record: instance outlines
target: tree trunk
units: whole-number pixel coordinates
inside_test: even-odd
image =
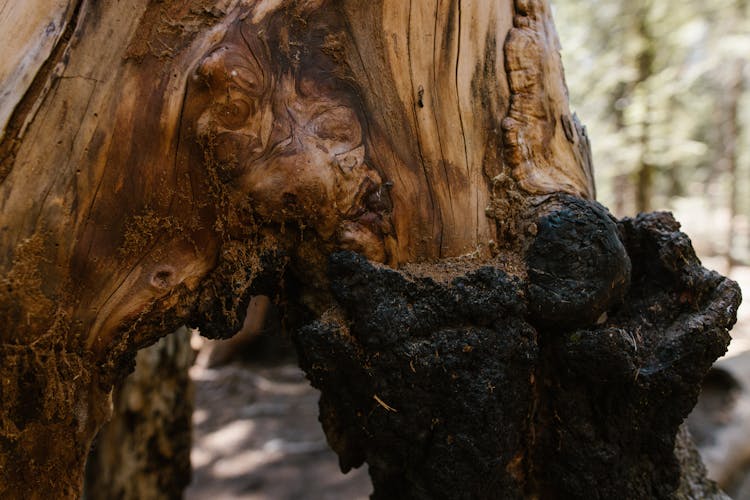
[[[113,418],[99,432],[87,461],[84,499],[91,500],[181,499],[183,490],[190,482],[191,425],[193,402],[193,389],[188,373],[194,357],[190,342],[190,331],[185,328],[181,329],[138,353],[135,370],[115,392],[115,406]]]
[[[680,419],[692,406],[701,376],[725,346],[739,297],[735,285],[700,270],[673,221],[660,216],[617,223],[596,203],[586,131],[569,112],[557,38],[547,1],[253,0],[60,0],[52,7],[41,2],[7,3],[0,38],[26,55],[0,61],[3,139],[0,145],[0,320],[10,328],[1,335],[0,497],[77,498],[88,445],[110,413],[112,386],[132,369],[135,352],[186,322],[210,336],[229,336],[240,329],[252,295],[284,296],[331,321],[309,325],[297,342],[313,382],[323,387],[322,416],[329,439],[347,468],[369,460],[378,496],[387,496],[399,480],[417,497],[451,480],[470,479],[466,492],[498,497],[554,492],[557,467],[587,471],[585,479],[561,491],[609,492],[613,435],[623,432],[629,459],[622,462],[637,491],[656,491],[662,496],[677,489],[674,439]],[[408,402],[413,381],[392,374],[425,369],[419,408]],[[436,450],[424,467],[410,458],[411,436]],[[658,393],[672,389],[677,410],[664,413]],[[381,423],[350,433],[377,409]],[[341,251],[353,252],[401,271],[388,271]],[[483,431],[508,428],[479,446]],[[571,451],[592,438],[592,455]],[[467,365],[455,351],[482,353]],[[404,272],[434,277],[412,285]],[[642,432],[657,423],[657,443]],[[349,284],[353,272],[374,282]],[[363,326],[355,312],[361,308],[372,323]],[[419,355],[404,366],[406,348]],[[349,377],[339,391],[329,383]],[[638,445],[648,459],[635,460]],[[325,353],[315,341],[332,343]],[[318,371],[327,366],[333,380]]]
[[[735,56],[728,66],[728,73],[726,83],[726,100],[723,104],[723,119],[722,135],[723,155],[727,164],[729,222],[727,230],[726,251],[727,273],[731,273],[735,262],[733,255],[736,240],[735,235],[737,228],[736,220],[739,210],[739,186],[740,182],[739,169],[740,148],[743,134],[741,117],[741,103],[745,89],[744,74],[746,65],[744,56]],[[735,16],[729,27],[730,32],[742,32],[743,21],[747,18],[747,0],[737,0],[734,4],[733,9]]]
[[[739,117],[740,101],[743,93],[744,65],[744,60],[738,59],[732,62],[730,86],[727,93],[727,99],[725,115],[725,132],[723,136],[724,153],[727,163],[728,197],[729,221],[727,229],[726,250],[726,265],[727,273],[731,273],[735,261],[733,257],[737,227],[736,221],[738,212],[739,192],[739,186],[738,165],[739,161],[738,142],[742,139],[741,124]]]
[[[654,74],[654,63],[656,42],[652,33],[651,22],[649,18],[653,4],[651,0],[643,0],[638,4],[635,22],[635,30],[640,49],[637,55],[637,62],[638,74],[635,86],[641,97],[643,107],[638,141],[640,149],[638,167],[636,171],[636,209],[638,213],[651,211],[655,168],[651,163],[651,142],[652,100],[651,79]]]

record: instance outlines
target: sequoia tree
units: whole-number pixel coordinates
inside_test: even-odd
[[[547,0],[161,0],[36,0],[1,3],[0,34],[7,56],[0,63],[0,256],[0,323],[0,497],[75,498],[80,494],[83,466],[91,440],[110,414],[112,390],[132,368],[136,352],[186,322],[211,337],[239,331],[252,296],[278,297],[307,322],[295,335],[302,365],[321,392],[321,422],[344,470],[368,462],[377,498],[650,497],[713,494],[684,438],[676,441],[679,425],[695,402],[703,374],[726,347],[739,300],[737,285],[703,268],[670,214],[649,214],[617,222],[596,201],[586,130],[569,111],[557,39]]]

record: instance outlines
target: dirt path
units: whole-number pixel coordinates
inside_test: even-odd
[[[285,361],[275,366],[233,363],[213,370],[196,366],[190,369],[196,392],[196,409],[194,413],[193,480],[186,494],[186,500],[263,499],[334,500],[364,499],[369,497],[371,486],[365,467],[345,475],[339,471],[337,457],[328,447],[317,419],[318,392],[311,387],[293,361]]]

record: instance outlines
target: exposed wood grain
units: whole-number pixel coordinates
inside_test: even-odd
[[[358,80],[366,83],[363,90],[369,118],[375,128],[391,139],[393,154],[399,155],[400,161],[384,162],[380,167],[388,179],[401,180],[408,176],[408,183],[395,182],[396,186],[413,185],[412,189],[393,189],[394,221],[403,260],[460,255],[477,251],[487,252],[486,243],[495,237],[494,226],[485,214],[491,176],[501,165],[486,165],[488,150],[499,146],[499,122],[506,112],[509,94],[503,80],[502,42],[512,22],[508,5],[466,1],[405,2],[385,1],[364,11],[355,8],[356,1],[346,5],[350,31],[362,62],[349,58]],[[375,156],[387,156],[382,145]],[[422,199],[416,200],[409,191],[417,191]]]
[[[282,255],[305,289],[299,294],[319,313],[329,306],[325,277],[327,255],[344,248],[392,266],[470,254],[487,259],[506,235],[497,229],[517,215],[509,207],[535,195],[561,191],[593,197],[593,183],[584,135],[570,116],[554,30],[546,1],[415,0],[220,0],[162,1],[82,0],[78,3],[0,2],[0,41],[7,40],[12,57],[0,62],[0,89],[12,97],[1,101],[0,123],[12,130],[0,142],[0,323],[11,326],[0,336],[4,386],[0,430],[18,464],[0,471],[0,485],[17,471],[49,478],[52,471],[81,464],[92,435],[108,414],[107,398],[114,382],[127,371],[135,351],[188,321],[215,335],[228,335],[239,329],[251,295],[265,292],[251,289],[269,257]],[[60,444],[45,460],[29,466],[35,447],[50,441]],[[40,413],[20,396],[26,391],[53,410]],[[74,381],[59,400],[61,372]],[[77,489],[78,477],[66,478],[69,493]],[[41,482],[35,489],[41,497],[53,490]],[[40,40],[40,28],[55,26]]]
[[[595,191],[588,153],[587,141],[568,110],[568,95],[559,54],[560,46],[547,1],[515,0],[514,28],[510,31],[505,46],[508,80],[512,95],[509,113],[503,122],[507,161],[513,172],[513,176],[525,191],[535,194],[547,194],[557,190],[593,199]]]
[[[21,2],[13,0],[1,0],[0,5],[0,24],[3,28],[0,32],[0,45],[3,49],[3,56],[0,60],[0,141],[5,134],[6,126],[12,113],[27,91],[41,67],[48,59],[70,21],[77,1],[69,0],[57,0],[52,2],[44,0],[30,0]]]

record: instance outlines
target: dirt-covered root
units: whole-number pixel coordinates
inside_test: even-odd
[[[701,267],[690,243],[669,213],[648,214],[616,222],[598,205],[563,197],[540,216],[537,241],[528,246],[526,260],[542,271],[523,280],[488,265],[444,281],[415,276],[373,264],[352,253],[333,254],[328,272],[338,308],[297,332],[296,341],[302,365],[313,385],[321,389],[320,420],[344,471],[368,462],[375,489],[374,498],[587,498],[669,498],[699,494],[707,498],[719,494],[698,468],[685,461],[684,445],[674,447],[678,428],[697,400],[701,380],[715,359],[725,351],[741,296],[737,284]],[[556,316],[568,306],[571,311],[595,307],[602,308],[568,321]],[[554,300],[538,291],[540,280]],[[571,244],[573,236],[590,244]],[[547,252],[549,263],[540,260],[541,252]],[[596,265],[606,267],[595,276]]]

